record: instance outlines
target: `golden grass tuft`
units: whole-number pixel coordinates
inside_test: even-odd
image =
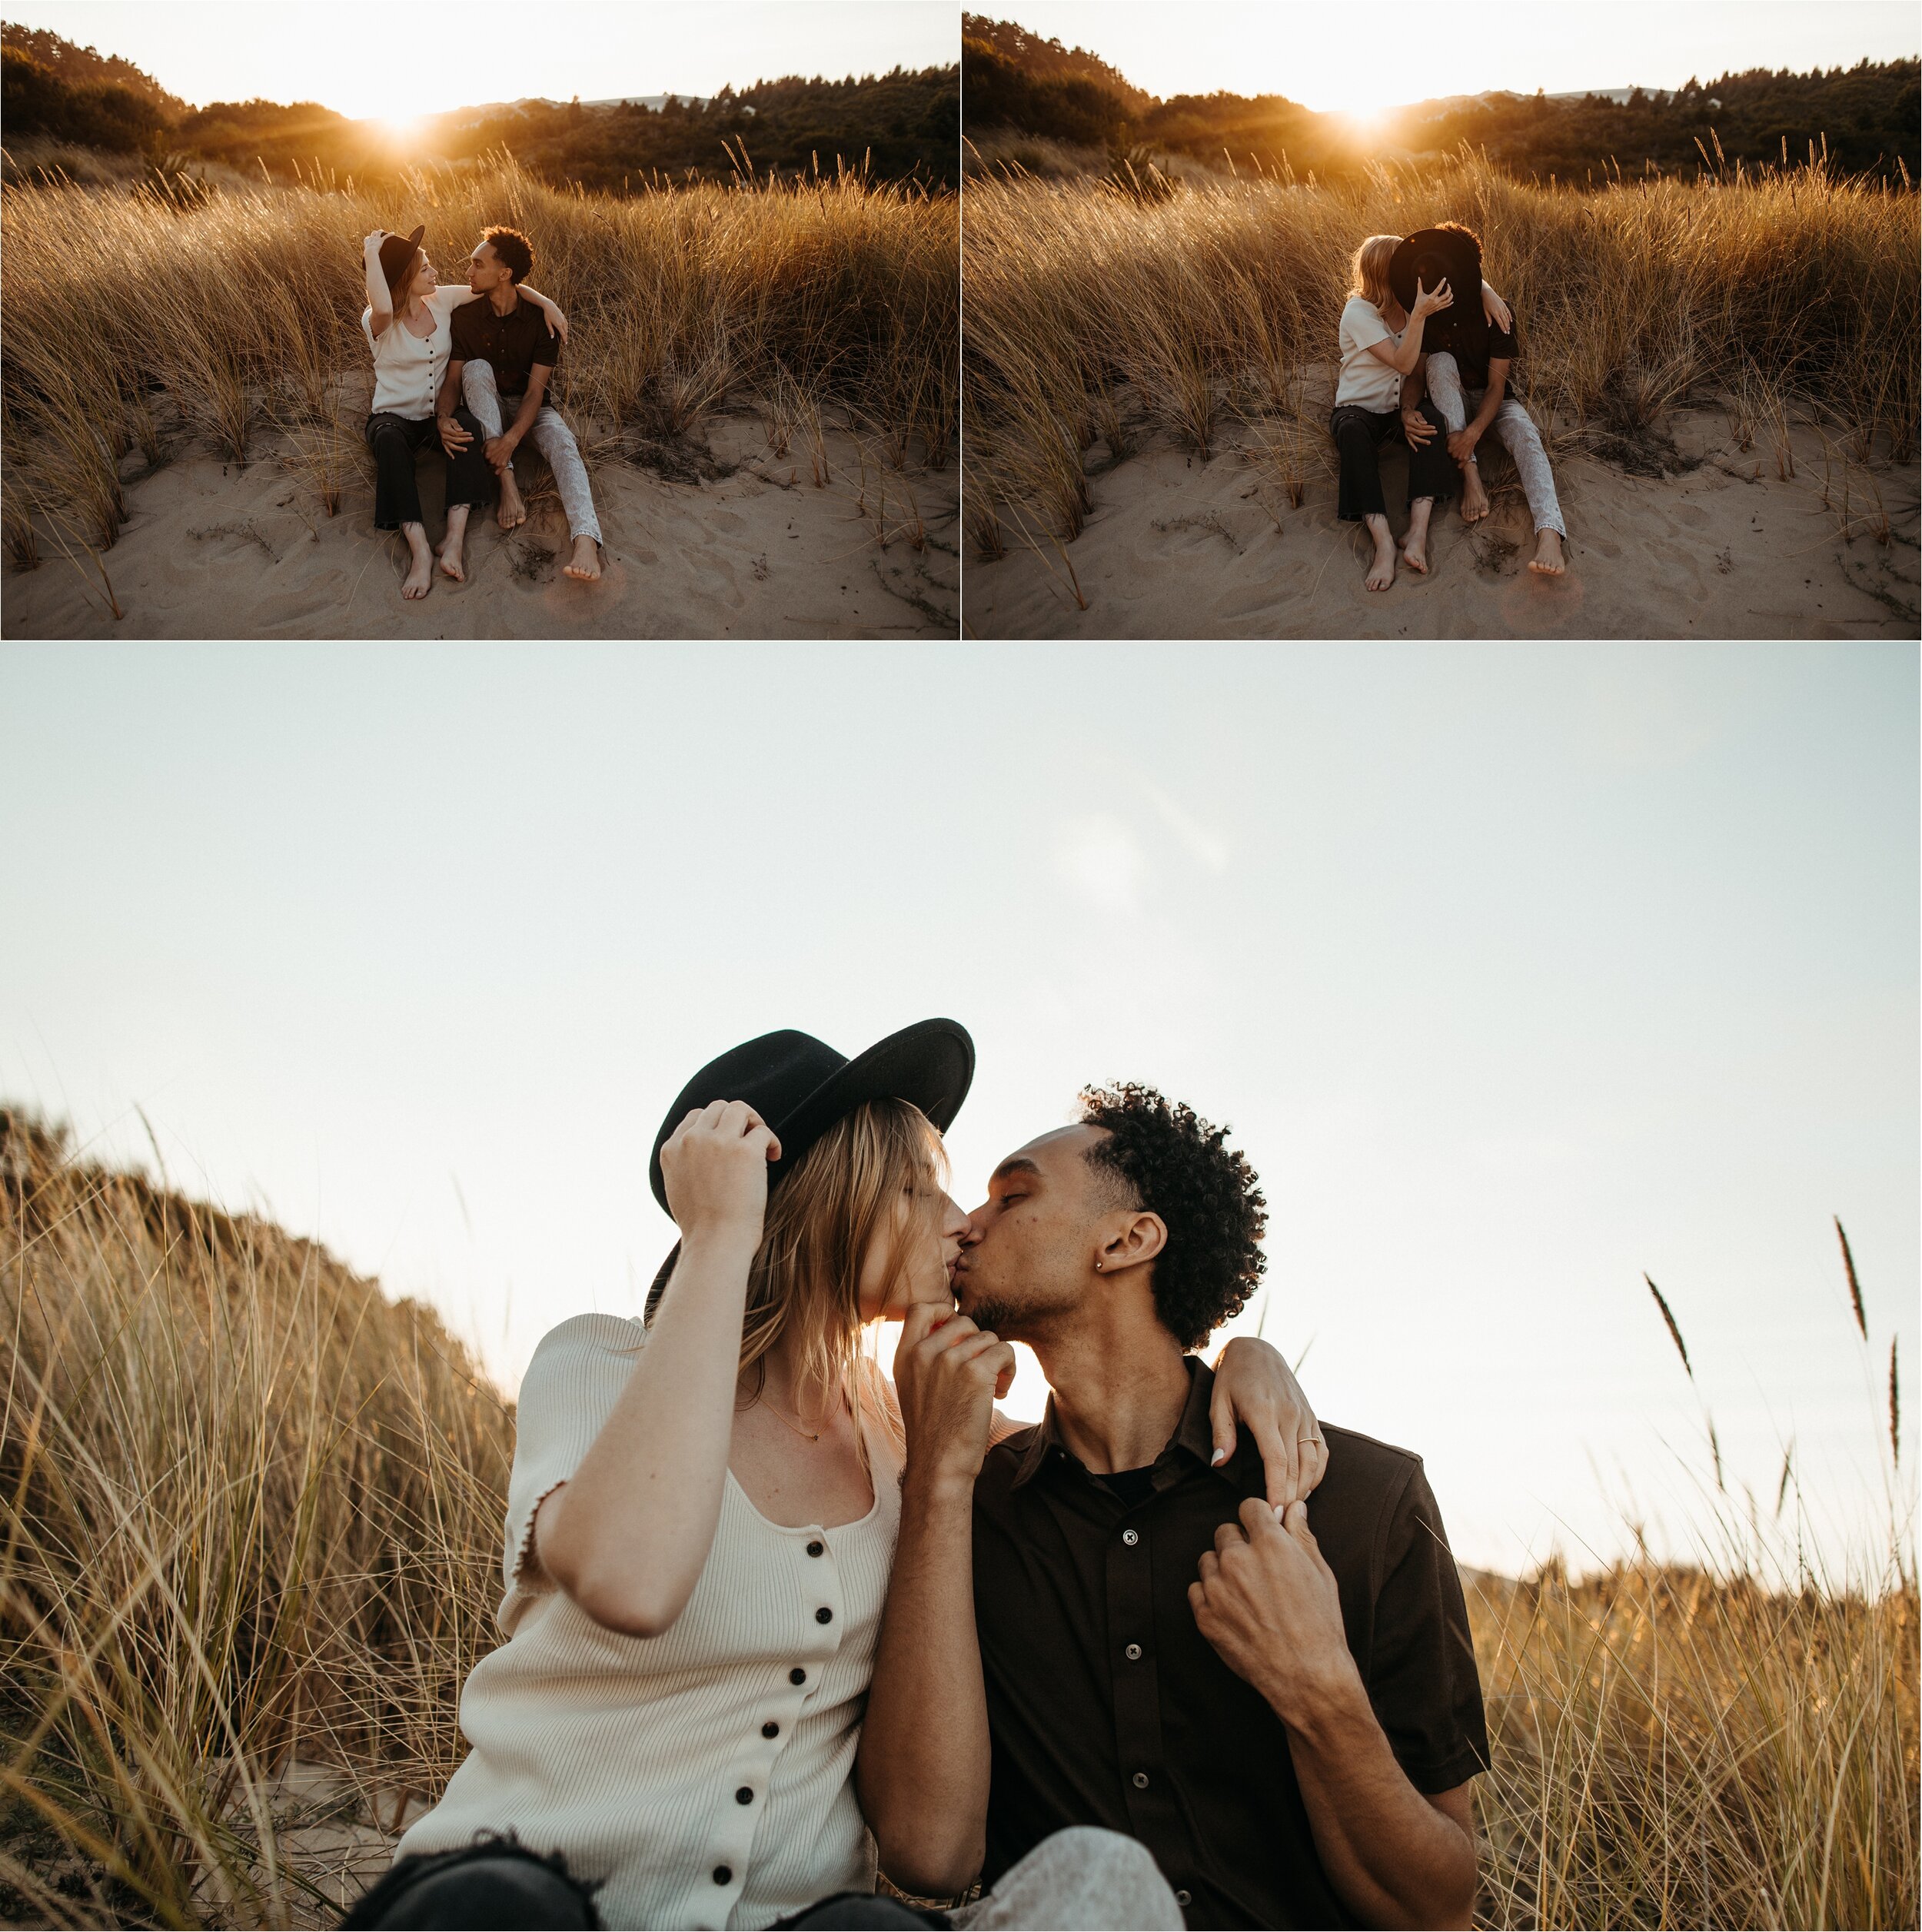
[[[965,183],[966,395],[971,489],[993,506],[993,534],[1009,522],[1072,538],[1088,507],[1083,454],[1126,406],[1205,459],[1225,419],[1324,430],[1327,404],[1305,404],[1302,371],[1333,362],[1352,250],[1368,233],[1407,233],[1449,218],[1481,234],[1490,276],[1518,313],[1527,397],[1539,420],[1633,461],[1684,398],[1724,399],[1738,441],[1761,435],[1782,465],[1792,410],[1840,427],[1850,460],[1912,461],[1918,444],[1917,199],[1914,191],[1837,176],[1821,162],[1702,180],[1618,178],[1596,191],[1518,181],[1468,153],[1440,165],[1377,166],[1365,177],[1332,184],[1270,174],[1233,178],[1147,172],[1146,157],[1106,178],[1041,178],[1012,151]],[[971,505],[978,544],[988,533]]]
[[[123,188],[44,181],[0,191],[6,273],[0,288],[0,403],[5,404],[8,499],[47,510],[104,549],[125,517],[118,464],[137,446],[151,464],[165,453],[159,421],[229,460],[248,459],[263,427],[284,431],[324,499],[340,468],[328,438],[357,437],[372,378],[363,335],[362,238],[370,230],[426,222],[430,254],[444,274],[457,271],[484,224],[508,222],[534,239],[536,285],[563,304],[574,330],[556,385],[563,407],[590,426],[590,454],[617,454],[694,432],[710,410],[797,390],[816,413],[830,407],[901,464],[913,448],[937,469],[953,454],[958,420],[958,208],[954,198],[872,181],[856,171],[799,181],[648,186],[630,195],[590,195],[544,186],[502,155],[478,171],[414,175],[394,191],[151,181]]]
[[[0,1920],[45,1924],[281,1925],[323,1923],[341,1861],[322,1857],[288,1794],[298,1764],[334,1768],[334,1807],[377,1848],[408,1796],[431,1798],[460,1756],[455,1699],[468,1669],[490,1644],[513,1414],[437,1318],[260,1219],[211,1210],[161,1185],[73,1156],[61,1137],[18,1113],[0,1115]],[[1495,1763],[1478,1790],[1485,1848],[1481,1922],[1491,1926],[1914,1925],[1917,1920],[1917,1599],[1913,1560],[1897,1555],[1837,1588],[1804,1569],[1773,1570],[1760,1534],[1735,1535],[1711,1516],[1717,1548],[1692,1570],[1638,1559],[1580,1582],[1554,1562],[1529,1580],[1469,1579]]]

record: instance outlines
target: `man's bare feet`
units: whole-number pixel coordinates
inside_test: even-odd
[[[1463,522],[1471,524],[1485,518],[1490,514],[1491,506],[1481,477],[1478,464],[1468,464],[1463,466],[1463,490],[1461,513]]]
[[[1417,498],[1411,505],[1410,524],[1400,553],[1402,560],[1417,574],[1425,575],[1430,571],[1426,548],[1434,499],[1428,497]]]
[[[1544,529],[1538,532],[1538,552],[1528,566],[1531,571],[1548,576],[1564,574],[1565,567],[1561,537],[1552,529]]]
[[[401,594],[404,600],[417,600],[425,597],[431,589],[434,554],[427,542],[423,527],[417,524],[401,526],[411,547],[411,566],[402,584]]]
[[[564,575],[586,582],[597,582],[602,576],[598,544],[596,538],[584,535],[574,538],[571,554],[568,561],[563,567]]]
[[[517,527],[527,520],[527,510],[510,469],[504,469],[499,473],[500,496],[497,518],[500,527],[504,530]]]
[[[467,506],[458,506],[449,511],[447,533],[437,554],[440,570],[455,582],[464,582],[464,544],[468,514]]]

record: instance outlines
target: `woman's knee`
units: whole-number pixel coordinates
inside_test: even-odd
[[[445,1927],[594,1928],[601,1924],[590,1892],[560,1866],[516,1846],[487,1846],[445,1859],[426,1858],[413,1870],[404,1859],[342,1920],[346,1927],[441,1928]]]

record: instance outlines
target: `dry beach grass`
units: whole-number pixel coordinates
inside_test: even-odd
[[[574,331],[557,387],[594,464],[624,458],[677,477],[705,461],[703,425],[724,408],[756,411],[770,454],[821,482],[830,436],[853,437],[875,467],[943,471],[953,461],[958,415],[957,208],[953,198],[871,181],[857,172],[786,184],[742,173],[733,185],[638,184],[627,196],[568,192],[542,185],[503,155],[479,171],[425,172],[377,194],[322,181],[297,188],[166,180],[129,187],[12,181],[1,200],[7,271],[0,292],[5,550],[16,570],[58,550],[112,592],[110,550],[128,512],[125,479],[188,453],[238,463],[268,451],[296,473],[310,519],[334,517],[349,482],[371,472],[358,435],[371,379],[360,330],[361,238],[372,228],[427,224],[428,249],[444,274],[457,267],[484,224],[505,221],[534,239],[537,284],[567,309]]]
[[[259,1218],[219,1212],[140,1177],[75,1158],[58,1136],[18,1113],[0,1115],[0,1919],[40,1925],[311,1925],[383,1858],[398,1817],[436,1791],[459,1756],[455,1693],[491,1631],[512,1412],[437,1318]],[[1776,1565],[1767,1539],[1715,1505],[1698,1568],[1637,1561],[1578,1581],[1555,1565],[1520,1583],[1483,1578],[1471,1594],[1495,1757],[1480,1791],[1487,1924],[1913,1926],[1917,1910],[1917,1594],[1907,1519],[1846,1579]],[[1791,1466],[1777,1507],[1795,1513]]]
[[[1467,153],[1441,164],[1380,165],[1348,181],[1162,171],[1144,154],[1100,175],[1043,180],[1012,160],[969,174],[965,189],[966,514],[973,553],[991,560],[1016,547],[1042,551],[1078,600],[1071,549],[1095,501],[1090,473],[1122,461],[1156,437],[1204,466],[1230,431],[1279,506],[1334,495],[1320,366],[1331,359],[1352,249],[1363,236],[1460,219],[1481,234],[1489,274],[1518,311],[1528,402],[1559,456],[1583,451],[1644,477],[1674,467],[1670,419],[1686,404],[1722,412],[1732,453],[1777,481],[1796,475],[1795,426],[1818,429],[1836,466],[1854,477],[1847,533],[1889,543],[1891,521],[1870,466],[1911,471],[1918,442],[1917,196],[1837,175],[1819,155],[1761,171],[1726,168],[1697,183],[1631,177],[1580,186],[1518,181]]]

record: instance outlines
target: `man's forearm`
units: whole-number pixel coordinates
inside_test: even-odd
[[[451,417],[454,415],[460,394],[461,373],[464,365],[461,361],[451,361],[437,396],[435,410],[437,417]]]
[[[856,1787],[884,1874],[903,1890],[939,1897],[959,1894],[971,1884],[983,1866],[989,1771],[989,1731],[972,1591],[972,1481],[943,1475],[919,1481],[911,1460],[903,1488],[901,1528],[883,1614],[856,1768]]]
[[[545,384],[531,381],[507,434],[517,445],[522,441],[537,417],[543,405]]]
[[[1291,1755],[1321,1861],[1338,1894],[1358,1917],[1373,1926],[1468,1926],[1477,1880],[1475,1847],[1468,1835],[1415,1790],[1395,1760],[1358,1674],[1351,1671],[1309,1699],[1291,1698],[1285,1718]]]

